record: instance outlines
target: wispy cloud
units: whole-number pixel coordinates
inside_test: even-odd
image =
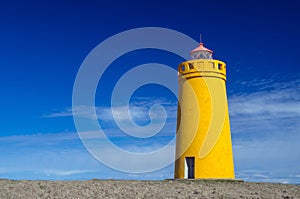
[[[242,94],[229,96],[229,107],[233,139],[235,164],[237,177],[252,181],[265,181],[299,183],[300,145],[300,80],[296,80],[281,82],[265,79],[266,80],[245,83],[248,87],[252,84],[256,88]],[[54,176],[68,177],[77,175],[88,176],[97,175],[91,171],[98,171],[98,176],[104,176],[112,178],[116,176],[123,176],[123,178],[131,178],[126,174],[120,174],[105,167],[94,160],[83,148],[76,133],[65,132],[60,134],[48,134],[0,137],[3,152],[0,158],[4,160],[0,165],[0,173],[10,172],[5,168],[22,169],[14,165],[23,165],[23,169],[29,169],[34,165],[35,170]],[[165,99],[142,98],[131,102],[129,111],[135,121],[149,121],[149,108],[154,104],[163,104],[171,121],[165,124],[169,127],[164,129],[169,137],[174,137],[177,107],[177,102],[171,102]],[[124,137],[120,129],[112,127],[104,130],[111,137],[118,137],[113,141],[125,150],[136,152],[147,152],[159,149],[165,143],[170,140],[151,140],[142,142],[135,139],[131,140]],[[74,114],[81,117],[103,120],[109,122],[113,120],[110,107],[96,107],[96,118],[91,111],[93,107],[75,107],[75,109],[68,108],[63,111],[45,115],[44,117],[69,117]],[[149,176],[150,179],[172,178],[173,167],[171,165],[168,169]],[[121,120],[127,117],[127,106],[117,106],[115,110],[117,119]],[[97,131],[86,133],[87,138],[99,138]],[[110,153],[109,148],[99,145],[99,150],[106,153]],[[116,154],[112,157],[116,161],[127,162]],[[11,155],[10,147],[21,149],[13,155]],[[144,179],[144,176],[133,174],[134,178]],[[24,150],[24,146],[31,146],[33,150]],[[163,154],[162,159],[171,154]],[[14,160],[8,162],[8,156]],[[40,146],[50,146],[48,149]],[[49,166],[45,170],[45,163]],[[153,115],[158,118],[162,115]],[[39,151],[33,151],[38,147]]]
[[[231,122],[235,163],[238,178],[253,181],[263,181],[299,183],[295,176],[299,173],[300,155],[300,148],[299,144],[300,136],[300,82],[298,79],[282,82],[274,82],[274,80],[262,80],[262,82],[257,81],[246,84],[249,87],[252,83],[254,87],[260,87],[254,91],[238,95],[230,95],[229,100],[230,115]],[[248,173],[249,169],[254,170]]]
[[[92,157],[84,147],[75,133],[52,133],[44,134],[20,136],[12,136],[0,137],[0,178],[24,179],[88,179],[97,178],[106,179],[110,178],[121,179],[163,179],[172,174],[172,166],[159,171],[141,175],[137,174],[131,176],[125,173],[114,170],[102,164]],[[141,145],[139,141],[123,140],[121,145],[117,146],[129,151],[144,153],[154,151],[162,147],[159,138],[154,142],[150,140],[146,141]],[[124,157],[120,154],[108,155],[113,161],[117,161],[130,167],[132,163],[130,159]],[[102,143],[100,139],[96,139],[95,145],[101,153],[112,154],[110,147]],[[171,153],[165,153],[156,159],[159,160],[175,156]],[[141,166],[149,166],[144,162],[140,162]],[[155,162],[150,163],[155,165]]]
[[[145,138],[156,134],[163,135],[175,134],[176,119],[177,111],[177,102],[171,101],[164,98],[144,98],[140,97],[138,98],[134,98],[129,105],[122,105],[111,107],[104,106],[94,107],[82,106],[78,107],[68,108],[62,111],[44,115],[45,118],[66,117],[72,116],[86,118],[93,120],[99,120],[102,130],[104,130],[107,136],[125,136],[128,134],[139,137],[143,137]],[[97,129],[91,129],[95,132],[87,132],[85,136],[97,135]]]
[[[233,95],[229,97],[229,106],[233,133],[267,133],[272,132],[273,136],[284,133],[287,134],[295,134],[300,132],[300,82],[298,79],[290,82],[283,82],[282,85],[277,82],[275,87],[273,83],[270,85],[264,85],[266,89],[240,95]]]
[[[293,175],[288,175],[285,173],[280,172],[261,169],[262,170],[240,170],[236,171],[236,178],[239,179],[243,179],[247,181],[262,182],[266,182],[283,183],[285,184],[290,183],[295,184],[299,184],[299,179],[297,179],[297,176]]]
[[[47,169],[43,171],[45,174],[49,176],[50,175],[65,176],[75,175],[80,174],[88,173],[97,172],[94,170],[61,170]]]
[[[10,172],[10,169],[6,168],[0,168],[0,174],[6,173]]]
[[[97,119],[105,121],[110,121],[114,119],[121,120],[126,120],[129,112],[129,114],[132,118],[137,121],[149,120],[149,112],[150,108],[154,105],[162,105],[165,109],[168,114],[168,118],[175,118],[177,110],[177,102],[171,101],[166,100],[168,99],[162,98],[145,98],[139,97],[141,98],[135,98],[128,106],[124,105],[112,107],[102,106],[91,107],[89,106],[69,107],[62,111],[43,115],[44,118],[66,117],[75,116],[92,119]],[[154,113],[151,117],[156,118],[160,118],[162,115]],[[113,108],[114,115],[111,113]],[[94,111],[96,114],[95,116]]]
[[[41,146],[46,147],[46,146],[58,144],[71,142],[79,139],[78,134],[74,132],[61,132],[59,133],[54,133],[40,134],[42,133],[36,134],[20,135],[4,136],[0,136],[0,140],[1,144],[0,148],[4,147],[2,146],[8,144],[10,144],[18,147],[29,146]],[[88,133],[91,134],[92,132]]]
[[[274,73],[276,74],[272,74],[269,78],[259,78],[253,79],[249,81],[237,81],[236,83],[245,88],[253,88],[258,91],[263,90],[277,89],[278,90],[293,88],[295,88],[299,86],[300,82],[300,75],[298,74],[291,75],[289,74],[287,78],[284,74]]]
[[[279,89],[259,91],[253,93],[235,96],[232,96],[229,98],[230,114],[233,117],[240,116],[238,115],[245,116],[259,116],[264,118],[271,117],[280,117],[293,116],[300,117],[300,85],[299,88],[293,88]]]

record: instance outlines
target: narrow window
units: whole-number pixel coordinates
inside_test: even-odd
[[[222,64],[220,62],[218,65],[218,69],[221,70],[222,70]]]
[[[182,72],[183,71],[185,70],[185,66],[183,64],[181,67]]]
[[[189,69],[194,69],[194,65],[191,63],[189,63]]]

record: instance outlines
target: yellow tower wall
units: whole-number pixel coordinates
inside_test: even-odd
[[[192,60],[181,63],[178,68],[179,82],[179,100],[177,123],[176,146],[176,157],[174,178],[186,178],[185,170],[186,168],[185,157],[194,157],[194,178],[234,178],[234,170],[232,148],[226,91],[226,63],[216,60],[208,60],[201,59],[197,60]]]

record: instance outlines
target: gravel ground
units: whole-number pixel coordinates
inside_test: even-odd
[[[99,180],[77,181],[39,181],[17,180],[0,180],[0,199],[13,198],[31,198],[104,198],[269,198],[300,198],[300,185],[295,185],[268,183],[258,183],[237,181],[215,180],[175,180],[153,181],[138,181],[116,180]]]

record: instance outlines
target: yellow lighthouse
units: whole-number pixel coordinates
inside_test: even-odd
[[[202,42],[198,47],[190,52],[192,60],[186,61],[182,63],[178,66],[178,76],[179,88],[177,125],[176,144],[176,156],[174,178],[207,178],[230,179],[234,179],[234,170],[231,138],[226,89],[226,63],[212,58],[212,51],[204,47]]]

